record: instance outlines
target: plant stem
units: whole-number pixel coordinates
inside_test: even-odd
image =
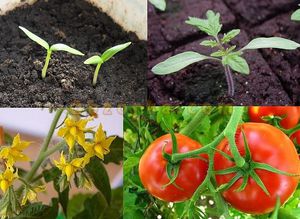
[[[49,144],[51,140],[57,124],[62,113],[64,109],[58,109],[51,124],[49,131],[45,140],[44,141],[38,156],[36,160],[33,164],[30,171],[25,175],[24,179],[28,182],[30,182],[33,177],[44,160],[45,158],[56,151],[57,149],[53,152],[53,148],[57,148],[57,145],[60,145],[60,143],[58,144],[48,151],[47,151]],[[51,152],[49,155],[49,151],[51,151]]]
[[[96,86],[98,75],[100,68],[102,64],[101,61],[97,66],[94,73],[93,82],[93,86]]]
[[[195,131],[200,123],[204,116],[210,114],[213,109],[213,107],[200,107],[199,111],[198,111],[194,117],[180,132],[181,134],[189,136],[190,135]]]
[[[235,96],[234,95],[235,90],[234,89],[234,82],[231,70],[230,70],[229,66],[225,65],[227,66],[224,66],[225,70],[226,82],[227,80],[228,88],[228,95],[231,97]]]
[[[47,54],[44,66],[42,70],[42,78],[44,79],[46,77],[46,73],[48,68],[49,62],[51,58],[52,51],[51,50],[47,50]]]

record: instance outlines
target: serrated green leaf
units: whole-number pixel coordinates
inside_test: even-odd
[[[191,64],[207,59],[211,58],[210,57],[199,54],[199,53],[189,51],[187,52],[181,53],[171,57],[164,61],[158,64],[152,68],[152,72],[155,74],[162,75],[164,75],[176,72],[186,67]]]
[[[227,54],[223,51],[219,50],[219,51],[214,52],[210,55],[213,57],[221,57]]]
[[[50,47],[50,50],[53,51],[63,51],[68,52],[75,55],[84,56],[84,54],[78,50],[75,49],[70,47],[70,46],[64,44],[58,43],[59,44],[55,44]]]
[[[260,49],[267,48],[272,48],[288,50],[294,50],[300,47],[300,44],[299,44],[295,42],[284,38],[276,37],[271,37],[269,38],[257,38],[253,40],[247,45],[243,48],[242,47],[241,51],[246,50]]]
[[[34,34],[25,28],[21,26],[18,27],[32,40],[37,43],[41,46],[44,47],[47,51],[49,48],[49,44],[44,40],[38,36]]]
[[[117,136],[111,144],[110,147],[110,152],[104,157],[104,161],[103,161],[105,164],[110,163],[120,164],[120,163],[123,159],[123,145],[124,141],[123,138],[121,138]]]
[[[233,38],[234,38],[240,33],[240,29],[236,29],[232,30],[225,34],[224,35],[221,41],[223,44],[226,43],[230,42]]]
[[[291,19],[294,21],[300,21],[300,9],[297,10],[292,14]]]
[[[229,54],[223,58],[223,64],[231,66],[230,67],[230,68],[237,72],[244,74],[249,74],[250,72],[249,66],[246,60],[240,56],[235,54]]]
[[[78,193],[80,194],[76,194],[69,200],[69,204],[67,208],[67,213],[68,217],[66,218],[70,219],[74,218],[74,216],[78,214],[84,210],[84,202],[93,195],[89,194],[84,194]]]
[[[200,45],[209,47],[213,47],[211,48],[218,46],[218,43],[214,40],[205,40],[201,42]]]
[[[96,55],[94,56],[93,56],[84,61],[84,64],[89,64],[87,65],[96,64],[103,63],[103,61],[101,57],[97,55]]]
[[[104,63],[105,62],[107,61],[117,53],[123,50],[129,46],[130,44],[131,46],[131,42],[128,42],[123,44],[117,45],[105,51],[101,56],[101,57]]]
[[[92,180],[92,181],[95,186],[104,196],[108,204],[111,200],[111,190],[109,178],[105,168],[99,158],[93,157],[87,165],[86,168],[87,171]]]
[[[124,161],[123,168],[124,175],[127,175],[132,169],[132,168],[136,167],[139,163],[139,160],[141,160],[137,157],[129,157],[128,159]]]
[[[148,1],[152,4],[158,9],[162,11],[165,11],[166,7],[166,1],[164,0],[150,0]]]
[[[189,20],[186,21],[186,23],[197,27],[202,31],[208,34],[208,35],[216,37],[219,33],[221,30],[222,26],[220,23],[220,14],[214,12],[210,10],[206,12],[207,19],[202,19],[194,17],[189,17]]]
[[[61,172],[57,167],[53,167],[50,169],[45,170],[42,172],[45,182],[47,182],[47,183],[54,180],[55,179],[59,178],[61,174]]]

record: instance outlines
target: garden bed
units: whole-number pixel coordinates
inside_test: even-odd
[[[159,105],[178,104],[184,105],[193,104],[215,104],[254,105],[277,105],[300,104],[299,91],[300,75],[300,68],[298,62],[300,55],[300,51],[284,51],[267,49],[245,53],[245,57],[250,65],[250,76],[234,74],[236,90],[233,98],[227,97],[227,87],[223,69],[220,64],[209,61],[194,64],[179,72],[168,76],[156,76],[150,71],[153,66],[171,56],[188,50],[200,52],[202,54],[211,54],[208,50],[198,44],[205,38],[205,35],[195,28],[191,27],[184,22],[189,16],[204,17],[207,10],[211,9],[220,13],[224,32],[237,28],[242,30],[241,34],[236,39],[234,43],[240,48],[252,39],[261,36],[279,36],[300,42],[300,24],[290,20],[291,13],[297,9],[297,5],[300,1],[291,1],[275,0],[271,1],[247,0],[237,1],[233,0],[203,1],[174,0],[168,1],[167,12],[158,12],[153,6],[149,5],[149,33],[148,56],[150,60],[148,67],[148,96],[152,102]]]
[[[72,105],[84,105],[91,104],[99,106],[107,105],[114,106],[121,104],[143,104],[146,96],[145,79],[144,75],[146,70],[146,42],[138,39],[135,34],[126,32],[107,15],[89,3],[83,0],[65,0],[62,4],[61,0],[39,0],[35,4],[23,6],[0,17],[0,106],[23,107],[42,107]],[[63,52],[54,53],[51,59],[45,80],[41,80],[41,72],[46,54],[44,49],[26,37],[23,32],[18,29],[19,24],[27,28],[52,44],[57,43],[64,43],[83,52],[87,55],[83,57],[74,56]],[[91,85],[95,66],[84,65],[83,61],[92,55],[98,54],[115,45],[129,41],[134,42],[131,46],[117,55],[102,66],[96,88]]]

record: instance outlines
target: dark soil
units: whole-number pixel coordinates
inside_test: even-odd
[[[41,107],[90,104],[98,106],[116,106],[120,104],[144,104],[146,98],[145,77],[147,58],[146,41],[140,41],[134,33],[127,33],[108,16],[97,8],[83,0],[40,0],[32,6],[26,6],[18,8],[4,16],[0,16],[0,106],[21,107]],[[75,56],[64,52],[55,52],[52,57],[45,80],[40,79],[46,53],[44,49],[26,37],[24,33],[18,29],[19,24],[27,28],[52,44],[60,42],[71,46],[85,53],[84,57]],[[83,61],[89,57],[105,50],[110,47],[128,41],[134,42],[133,44],[103,65],[100,71],[97,86],[92,87],[92,79],[95,67],[84,65]]]
[[[149,30],[148,57],[149,57],[147,78],[148,82],[148,97],[151,103],[162,105],[169,105],[211,104],[215,105],[222,104],[247,105],[300,105],[300,99],[300,51],[286,51],[267,49],[245,53],[245,57],[250,65],[251,73],[247,76],[239,74],[234,74],[236,92],[233,98],[227,97],[227,86],[223,69],[220,64],[209,61],[194,64],[179,72],[168,76],[156,76],[150,71],[153,66],[171,56],[188,50],[197,51],[203,54],[210,54],[212,51],[198,44],[207,37],[196,29],[184,23],[188,16],[204,17],[207,10],[211,9],[221,13],[223,28],[222,32],[226,32],[232,29],[238,28],[242,30],[241,34],[233,41],[240,48],[245,45],[253,38],[264,36],[279,36],[300,42],[300,24],[290,20],[291,13],[296,10],[300,1],[290,0],[212,0],[169,0],[166,12],[158,12],[153,6],[149,5],[148,26]]]

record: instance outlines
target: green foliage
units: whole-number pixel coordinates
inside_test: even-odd
[[[300,9],[297,10],[292,14],[291,19],[294,21],[300,21]]]
[[[152,4],[158,9],[162,11],[165,11],[166,7],[166,0],[150,0],[148,1]]]
[[[126,42],[128,43],[120,44],[108,49],[100,56],[96,55],[91,57],[84,61],[84,64],[88,64],[89,65],[93,64],[97,65],[96,69],[94,73],[93,84],[95,86],[97,82],[97,79],[100,68],[103,63],[107,61],[111,58],[117,53],[123,50],[129,46],[130,44],[131,46],[131,42]]]
[[[120,163],[123,159],[123,138],[117,137],[115,139],[110,146],[110,153],[105,156],[103,162],[106,164],[111,163],[120,164]]]

